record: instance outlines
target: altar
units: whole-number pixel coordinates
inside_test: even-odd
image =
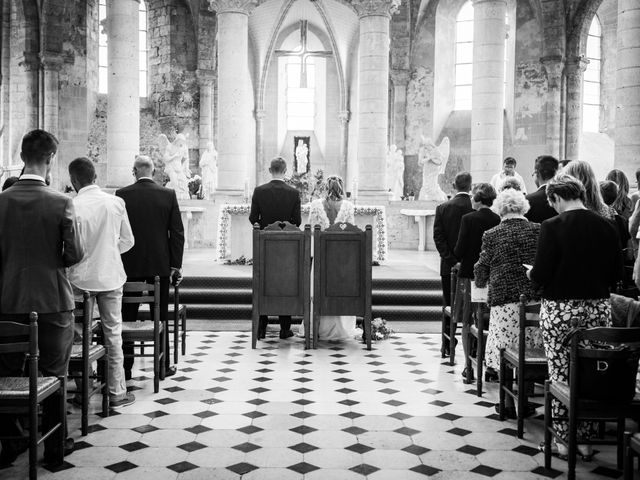
[[[218,226],[217,256],[218,260],[235,260],[243,256],[247,259],[252,258],[252,226],[249,222],[250,204],[225,204],[220,207]],[[385,260],[388,247],[387,239],[386,214],[384,206],[377,206],[355,205],[355,223],[359,228],[364,229],[366,225],[371,225],[373,232],[373,259],[379,261]],[[307,204],[301,207],[302,225],[308,224],[309,212],[309,205]]]

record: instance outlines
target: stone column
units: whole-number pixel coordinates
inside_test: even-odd
[[[58,123],[59,115],[59,73],[62,67],[63,61],[62,57],[58,54],[45,54],[41,56],[41,70],[43,77],[43,106],[42,110],[43,116],[43,128],[53,134],[59,136],[59,127]]]
[[[564,60],[561,55],[542,57],[540,60],[546,72],[548,89],[547,93],[546,110],[546,138],[547,152],[557,158],[563,157],[560,150],[561,140],[561,129],[562,121],[561,117],[562,105],[562,74],[564,66]]]
[[[338,116],[340,123],[340,154],[338,170],[345,182],[345,188],[350,191],[350,184],[346,183],[348,179],[348,145],[350,112],[346,110],[339,112]]]
[[[39,116],[39,81],[40,59],[36,54],[25,52],[23,56],[18,60],[18,65],[23,70],[23,75],[12,76],[11,84],[19,84],[18,92],[24,92],[23,96],[25,104],[17,107],[24,112],[24,120],[16,125],[12,129],[12,133],[11,146],[13,158],[11,163],[21,163],[19,154],[20,152],[22,136],[29,131],[41,127]],[[16,105],[12,100],[12,108]],[[17,91],[12,88],[14,93]]]
[[[471,173],[474,182],[488,182],[494,174],[501,170],[503,153],[504,93],[504,54],[506,30],[505,18],[506,14],[506,0],[473,0],[474,12],[472,113],[471,120]]]
[[[139,94],[139,4],[138,0],[107,0],[108,70],[107,150],[107,186],[112,187],[120,187],[132,183],[132,168],[135,157],[139,152],[140,107]]]
[[[213,131],[213,86],[215,79],[215,75],[213,71],[200,69],[197,72],[197,77],[199,84],[200,97],[199,126],[199,148],[201,152],[206,150],[209,142],[213,142],[214,138]]]
[[[617,73],[616,78],[615,154],[614,166],[624,172],[631,181],[635,178],[635,170],[639,167],[640,149],[640,3],[636,0],[618,0],[618,25],[617,38],[618,50],[616,60]]]
[[[405,146],[405,134],[406,112],[406,99],[407,87],[410,76],[408,70],[392,70],[391,77],[393,83],[394,93],[392,134],[390,137],[398,149],[404,150]]]
[[[583,75],[586,69],[588,62],[584,57],[580,56],[567,59],[564,71],[566,82],[565,133],[565,146],[564,159],[579,160],[580,140],[582,133],[582,114],[583,92]]]
[[[256,127],[256,151],[255,174],[255,184],[257,185],[261,183],[265,174],[268,170],[268,168],[265,164],[266,161],[264,151],[264,123],[266,116],[266,111],[263,109],[259,109],[255,111]]]
[[[248,18],[250,13],[257,4],[257,0],[210,0],[211,7],[217,12],[218,26],[218,119],[218,152],[219,192],[224,195],[242,195],[245,179],[253,175],[248,164],[255,154],[251,150],[251,138],[252,132],[251,92],[249,86],[248,31]]]
[[[354,0],[352,4],[359,15],[359,54],[358,93],[359,101],[358,116],[358,172],[359,196],[374,199],[386,198],[385,177],[384,173],[388,148],[388,100],[390,37],[390,18],[400,4],[400,0]]]
[[[10,2],[3,2],[0,10],[2,16],[0,26],[0,111],[0,122],[4,127],[3,135],[0,139],[0,163],[2,166],[11,164],[10,152],[11,154],[10,145],[11,132],[10,125],[10,110],[9,105],[10,99],[9,94],[10,72],[10,25],[9,21],[10,11]]]

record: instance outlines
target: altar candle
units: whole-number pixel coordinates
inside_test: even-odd
[[[358,197],[358,183],[357,179],[354,179],[352,185],[352,197],[354,201],[356,201]]]

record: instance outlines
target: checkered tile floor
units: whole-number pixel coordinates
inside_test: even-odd
[[[252,351],[249,334],[229,332],[191,332],[188,339],[188,355],[180,359],[178,374],[162,382],[159,394],[153,394],[149,367],[138,370],[132,383],[138,402],[105,418],[93,414],[89,436],[80,437],[77,410],[71,416],[71,434],[76,440],[76,451],[67,457],[64,467],[55,473],[40,468],[40,478],[71,479],[241,479],[245,480],[334,479],[409,480],[429,477],[436,479],[530,479],[563,478],[567,463],[554,458],[554,470],[545,470],[537,446],[542,436],[540,419],[526,423],[525,440],[515,438],[514,422],[500,422],[494,413],[497,387],[492,383],[482,399],[461,379],[461,365],[453,367],[441,363],[438,335],[403,334],[377,344],[370,353],[355,341],[322,345],[315,351],[304,351],[301,339],[278,340],[276,331],[270,331],[268,338]],[[619,478],[612,447],[603,447],[592,463],[578,462],[578,479]],[[23,455],[12,469],[0,471],[1,479],[25,478],[27,458]],[[97,396],[91,408],[100,410]]]

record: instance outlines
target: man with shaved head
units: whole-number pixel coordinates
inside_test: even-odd
[[[124,199],[135,241],[135,246],[121,255],[128,281],[145,281],[153,284],[155,275],[160,277],[160,318],[167,330],[168,312],[169,284],[178,285],[182,278],[181,272],[184,242],[184,230],[176,195],[174,190],[157,185],[152,178],[154,167],[153,161],[148,156],[140,155],[135,158],[133,173],[136,180],[133,184],[116,191],[116,195]],[[125,355],[124,367],[126,380],[130,380],[133,357],[126,356],[133,353],[133,345],[124,343],[123,348]],[[125,304],[123,310],[123,321],[136,321],[138,312],[138,304]],[[170,359],[168,341],[168,335],[165,335],[165,356],[166,376],[173,375],[177,370],[169,365]]]

